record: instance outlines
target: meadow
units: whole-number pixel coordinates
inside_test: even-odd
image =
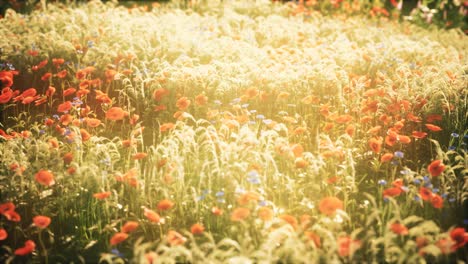
[[[327,1],[329,10],[340,10],[328,14],[309,8],[317,3],[308,0],[306,5],[265,1],[207,1],[183,7],[173,3],[130,8],[96,1],[78,5],[48,4],[26,16],[9,9],[0,21],[0,225],[0,263],[466,263],[468,256],[468,208],[467,37],[460,29],[425,28],[396,18],[382,7],[374,7],[365,15],[360,1],[349,1]]]

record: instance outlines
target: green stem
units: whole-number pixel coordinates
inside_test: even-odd
[[[42,234],[43,230],[41,229],[39,232],[38,236],[39,238],[39,243],[41,247],[41,249],[45,259],[45,264],[48,264],[48,257],[47,250],[44,243],[42,238]]]

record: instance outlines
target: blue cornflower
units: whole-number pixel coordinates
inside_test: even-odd
[[[215,197],[220,197],[225,195],[224,191],[218,191],[215,195],[217,196]]]
[[[383,186],[387,184],[387,181],[386,181],[382,179],[378,181],[378,184]]]
[[[264,115],[260,114],[255,117],[258,119],[263,119],[266,117]]]
[[[395,157],[399,158],[403,158],[404,157],[404,153],[400,151],[396,151],[394,154]]]
[[[460,135],[454,132],[450,134],[452,135],[451,136],[455,138],[458,138],[459,136]]]
[[[419,184],[422,182],[418,179],[414,179],[413,183],[415,184]]]
[[[450,146],[449,145],[448,150],[454,150],[457,148],[454,146]]]

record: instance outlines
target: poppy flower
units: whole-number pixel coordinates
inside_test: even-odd
[[[92,128],[98,127],[101,123],[102,122],[98,119],[94,118],[85,118],[85,121],[86,125]]]
[[[245,219],[250,215],[250,210],[247,208],[243,208],[242,207],[234,209],[232,213],[231,214],[231,221],[237,221],[235,222],[241,221]]]
[[[72,107],[72,103],[69,101],[67,101],[63,103],[58,106],[57,111],[60,113],[64,113],[70,111],[70,110]]]
[[[411,143],[411,138],[405,135],[399,135],[398,138],[399,141],[404,144],[408,144]]]
[[[157,89],[153,92],[153,99],[156,101],[160,101],[162,100],[164,96],[168,95],[170,93],[167,89],[161,88]]]
[[[163,224],[164,223],[164,219],[160,217],[160,215],[154,211],[150,209],[144,208],[144,216],[151,222],[159,224]]]
[[[158,210],[163,211],[171,209],[174,205],[175,204],[171,201],[167,199],[164,199],[159,202],[158,202],[157,206]]]
[[[338,254],[342,257],[346,257],[350,255],[353,255],[355,251],[359,249],[361,247],[361,243],[359,240],[355,240],[348,236],[344,237],[339,237],[337,241],[338,247]]]
[[[293,227],[295,230],[297,227],[298,223],[295,217],[290,215],[284,214],[286,215],[280,215],[278,218],[282,220]]]
[[[71,87],[63,91],[63,96],[66,97],[72,95],[76,92],[76,89]]]
[[[419,192],[420,195],[422,200],[427,201],[429,201],[431,199],[433,194],[431,190],[427,188],[423,187],[420,187]]]
[[[52,61],[53,65],[58,68],[66,61],[62,58],[53,58]]]
[[[259,207],[257,214],[260,219],[264,221],[269,221],[273,219],[273,210],[268,207],[261,207],[260,209]]]
[[[126,233],[130,233],[134,231],[138,228],[139,224],[138,222],[134,221],[128,221],[122,226],[121,231],[121,232]]]
[[[442,197],[436,194],[433,194],[431,199],[431,203],[433,207],[439,209],[443,207],[443,202],[444,202]]]
[[[178,99],[176,103],[176,107],[180,110],[183,111],[185,110],[190,106],[191,102],[187,97],[182,97]]]
[[[46,91],[45,95],[48,97],[52,97],[55,93],[56,92],[56,88],[51,86],[50,85]]]
[[[37,182],[45,186],[51,186],[55,184],[54,176],[50,171],[42,169],[43,170],[41,170],[35,174],[35,178]]]
[[[62,79],[66,77],[68,73],[67,70],[63,70],[59,72],[56,74],[57,77]]]
[[[434,160],[429,164],[427,169],[431,176],[435,177],[440,175],[445,170],[445,166],[442,162],[442,160]]]
[[[308,166],[308,162],[303,158],[301,157],[299,157],[295,159],[295,167],[300,169],[301,168],[306,168]]]
[[[438,114],[432,114],[430,115],[429,115],[426,117],[426,121],[429,123],[431,123],[435,121],[442,121],[442,115]]]
[[[223,210],[217,207],[212,207],[211,211],[213,215],[214,214],[215,216],[219,216],[223,214]]]
[[[345,133],[349,135],[351,138],[354,134],[355,130],[355,126],[353,124],[349,124],[345,129]]]
[[[199,106],[203,106],[203,105],[207,104],[208,100],[208,97],[207,96],[203,94],[200,94],[195,97],[195,104]]]
[[[460,248],[463,248],[468,242],[468,233],[464,231],[466,230],[463,228],[457,227],[459,228],[454,228],[450,233],[450,237],[455,243],[452,248],[453,250],[454,251],[455,251]]]
[[[70,164],[73,160],[73,153],[71,152],[67,152],[69,153],[65,153],[62,158],[65,164]]]
[[[13,92],[9,88],[5,88],[2,91],[1,95],[0,93],[0,104],[4,104],[9,102],[13,96]]]
[[[390,230],[396,234],[399,235],[408,235],[408,228],[404,225],[398,222],[395,222],[390,225]]]
[[[439,126],[431,124],[425,124],[426,128],[430,130],[430,131],[437,132],[442,130],[443,129],[439,127]]]
[[[353,118],[351,115],[345,114],[346,115],[341,115],[336,117],[334,120],[336,123],[342,124],[350,122]]]
[[[383,197],[394,197],[398,196],[403,192],[401,188],[399,187],[392,187],[390,188],[389,188],[383,191]]]
[[[113,246],[118,244],[121,243],[127,239],[129,235],[127,233],[119,232],[112,236],[110,240],[110,244]]]
[[[453,252],[455,242],[448,238],[444,238],[446,237],[439,239],[435,244],[440,250],[442,254],[449,254]]]
[[[187,240],[186,238],[179,233],[173,230],[170,230],[167,235],[167,237],[166,237],[168,242],[171,246],[175,246],[184,244]]]
[[[106,113],[106,118],[113,121],[116,121],[124,119],[128,114],[128,113],[121,108],[119,107],[111,107]]]
[[[302,145],[300,144],[295,144],[291,146],[291,150],[296,158],[299,157],[301,157],[304,151],[304,149]]]
[[[8,234],[5,229],[1,228],[0,229],[0,241],[5,240],[8,236]]]
[[[392,131],[388,131],[387,134],[389,134],[385,137],[385,141],[386,145],[390,146],[394,146],[398,139],[398,134],[396,132]]]
[[[382,145],[382,138],[380,137],[376,138],[376,137],[372,138],[371,138],[368,143],[369,143],[369,146],[374,153],[380,153]]]
[[[240,196],[239,197],[237,200],[237,201],[239,204],[240,205],[245,205],[249,203],[251,201],[257,202],[261,199],[260,194],[257,193],[252,191],[248,191],[250,192],[246,192]]]
[[[94,193],[93,196],[95,198],[101,200],[108,198],[111,194],[111,192],[110,191],[106,192]]]
[[[203,225],[198,223],[196,223],[191,226],[191,233],[195,235],[198,235],[203,233],[205,229]]]
[[[380,160],[382,163],[391,161],[393,159],[394,155],[395,154],[389,153],[385,153],[381,158]]]
[[[7,211],[2,214],[6,217],[7,220],[14,222],[19,222],[21,221],[21,217],[16,211],[12,210],[8,211]]]
[[[312,241],[314,245],[316,248],[320,248],[321,246],[321,240],[319,236],[315,233],[311,231],[305,231],[304,234],[309,241]]]
[[[14,251],[15,255],[23,256],[27,255],[31,253],[35,250],[36,244],[31,240],[27,240],[24,245],[24,247],[19,248]]]
[[[46,73],[41,77],[42,82],[43,81],[46,81],[50,79],[52,77],[52,73],[48,73],[50,72]]]
[[[338,209],[341,210],[343,209],[343,202],[339,199],[335,197],[324,197],[319,203],[319,211],[323,214],[327,215],[328,216],[333,215]]]
[[[4,214],[6,212],[10,211],[14,211],[16,207],[15,206],[12,202],[5,202],[7,203],[0,204],[0,214]]]
[[[51,218],[50,218],[46,216],[39,215],[34,217],[33,220],[34,225],[40,228],[45,228],[49,226],[51,222]]]
[[[81,138],[83,142],[84,142],[90,139],[91,137],[91,136],[88,131],[83,128],[81,128],[80,131]]]
[[[0,71],[0,88],[5,87],[11,87],[13,84],[13,73],[10,71]]]
[[[133,160],[140,160],[145,158],[145,156],[146,158],[148,154],[143,152],[139,152],[135,154],[132,157]]]
[[[413,137],[418,139],[422,139],[426,137],[427,135],[427,133],[420,131],[413,131],[412,134]]]

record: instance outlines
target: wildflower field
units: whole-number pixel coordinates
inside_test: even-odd
[[[370,14],[361,14],[361,1],[307,1],[307,5],[264,1],[205,1],[199,4],[156,4],[132,8],[96,1],[71,6],[41,2],[43,7],[26,15],[7,10],[0,22],[0,236],[0,263],[466,263],[468,256],[468,203],[467,37],[461,29],[425,29],[407,21],[395,19],[383,8],[372,8]],[[308,7],[320,4],[341,10],[327,14]]]

